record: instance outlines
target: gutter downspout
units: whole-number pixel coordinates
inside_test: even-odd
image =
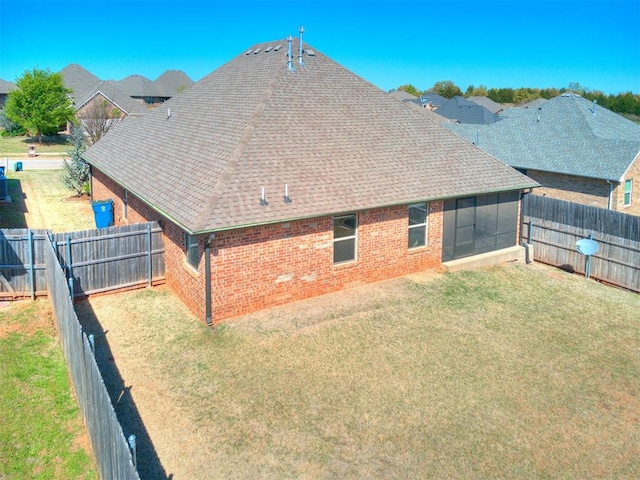
[[[608,180],[605,181],[609,184],[609,188],[608,207],[607,207],[610,211],[612,208],[612,201],[614,186],[612,182]]]
[[[205,242],[204,246],[205,264],[205,310],[206,322],[208,326],[213,326],[212,318],[211,283],[211,242],[215,239],[215,235],[213,233]]]

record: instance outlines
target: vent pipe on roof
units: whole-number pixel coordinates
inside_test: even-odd
[[[597,102],[594,98],[593,103],[593,105],[592,112],[594,116],[596,112],[596,106]]]
[[[303,57],[303,39],[304,27],[300,25],[299,30],[299,46],[298,59],[298,63],[300,66],[304,66]]]
[[[287,69],[290,71],[295,71],[295,68],[293,67],[292,46],[292,37],[290,34],[287,38],[288,45],[288,49],[287,56],[288,56]]]
[[[285,190],[284,199],[284,203],[289,204],[287,203],[292,203],[292,201],[289,196],[289,193],[288,184],[285,184]]]
[[[261,196],[260,205],[263,206],[267,206],[268,204],[265,194],[265,187],[261,187]]]
[[[476,131],[476,146],[479,146],[480,138],[480,131],[478,128]]]

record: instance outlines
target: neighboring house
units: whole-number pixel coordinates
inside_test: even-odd
[[[122,118],[131,115],[141,116],[147,113],[146,108],[122,91],[118,86],[117,82],[111,80],[101,82],[95,86],[82,98],[76,104],[76,109],[78,117],[82,118],[88,114],[94,102],[101,101],[107,101],[110,105],[112,111],[116,109],[120,112],[118,117]]]
[[[0,109],[3,107],[7,99],[9,93],[17,88],[16,84],[12,82],[0,79]]]
[[[65,87],[72,90],[69,96],[70,96],[74,104],[77,105],[77,102],[86,97],[95,86],[101,82],[99,78],[80,65],[75,63],[68,65],[61,70],[61,73]]]
[[[499,120],[499,116],[489,110],[483,106],[479,105],[460,96],[456,96],[436,109],[438,114],[454,123],[481,125],[493,124]]]
[[[145,116],[124,122],[82,154],[91,166],[93,199],[112,199],[116,225],[156,219],[163,228],[167,283],[196,315],[210,323],[265,308],[331,292],[365,282],[372,282],[443,266],[443,261],[480,254],[502,255],[518,248],[520,194],[538,184],[438,125],[417,109],[408,107],[319,52],[306,48],[299,58],[288,58],[286,40],[256,44]]]
[[[167,70],[154,81],[161,94],[167,97],[172,97],[183,92],[194,83],[182,70]]]
[[[413,108],[418,109],[434,121],[438,123],[444,123],[449,120],[439,115],[432,110],[429,105],[421,101],[421,97],[417,97],[409,93],[402,90],[394,90],[388,93],[390,96],[400,101]]]
[[[536,107],[506,109],[500,122],[490,125],[445,125],[450,129],[470,142],[477,143],[480,148],[507,164],[518,169],[543,186],[534,193],[584,204],[607,208],[631,214],[640,215],[640,125],[572,93],[566,93],[540,104]]]
[[[501,114],[504,110],[504,106],[501,104],[496,102],[485,96],[471,96],[466,99],[479,105],[484,107],[492,113],[497,115]]]
[[[141,75],[131,75],[117,82],[118,87],[129,96],[137,100],[139,103],[147,105],[153,105],[161,103],[165,101],[172,96],[159,87],[155,82]]]
[[[520,106],[520,108],[528,109],[531,108],[536,108],[548,101],[547,99],[543,98],[538,98],[536,99],[531,101],[527,103]]]
[[[434,111],[449,101],[449,99],[435,93],[429,92],[420,96],[419,99],[422,105],[429,110]]]

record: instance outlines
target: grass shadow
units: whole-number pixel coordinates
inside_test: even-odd
[[[29,211],[26,204],[26,196],[22,189],[21,180],[13,178],[7,178],[7,190],[12,202],[4,202],[0,203],[0,228],[28,228],[25,214]]]
[[[82,300],[75,304],[76,313],[84,331],[89,335],[93,333],[95,342],[95,357],[116,414],[126,438],[133,433],[136,437],[136,447],[137,467],[139,475],[142,480],[149,479],[171,480],[174,474],[167,474],[160,460],[133,398],[131,392],[135,385],[126,385],[115,362],[107,337],[108,331],[104,330],[88,301]]]

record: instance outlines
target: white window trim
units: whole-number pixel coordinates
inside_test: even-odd
[[[631,179],[626,179],[623,185],[623,206],[629,206],[632,204],[633,184],[633,180]],[[629,194],[628,202],[626,202],[626,189],[627,183],[629,186]]]
[[[350,263],[357,261],[358,251],[358,243],[357,239],[358,229],[358,219],[357,214],[349,214],[345,215],[335,216],[333,218],[332,225],[334,233],[333,244],[335,253],[335,243],[350,240],[354,240],[354,254],[353,259],[346,260],[338,262],[334,261],[333,265],[342,265]],[[355,223],[355,234],[345,237],[335,238],[335,223],[336,219],[346,218],[349,217],[354,217]]]
[[[411,207],[422,206],[424,205],[426,213],[425,218],[425,222],[420,224],[408,225],[408,231],[414,228],[425,227],[424,238],[424,245],[413,247],[408,246],[408,250],[412,250],[426,247],[428,244],[428,237],[429,203],[427,202],[419,202],[421,203],[416,203],[408,205],[407,212],[409,216],[409,211]]]

